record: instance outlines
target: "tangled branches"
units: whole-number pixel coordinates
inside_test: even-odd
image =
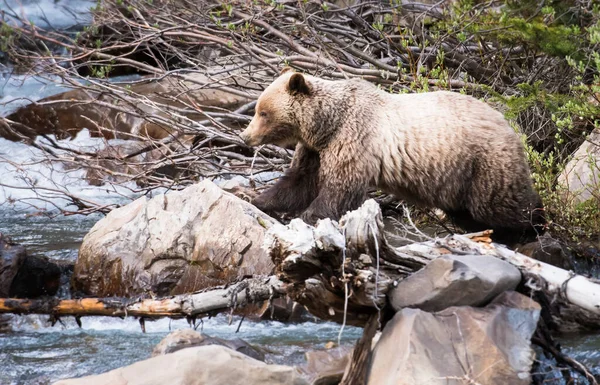
[[[18,19],[18,12],[8,13],[0,31],[2,48],[18,70],[58,82],[72,91],[33,104],[0,120],[0,133],[13,140],[30,140],[37,135],[73,136],[85,126],[96,137],[136,140],[136,144],[98,152],[67,151],[49,136],[43,143],[35,142],[51,159],[85,167],[93,183],[121,183],[134,180],[143,192],[159,187],[180,188],[199,179],[280,171],[293,153],[276,147],[262,147],[256,153],[242,144],[236,133],[250,120],[257,97],[285,65],[328,78],[362,77],[394,93],[448,88],[495,99],[511,107],[537,151],[549,151],[555,144],[552,140],[558,129],[547,106],[528,97],[542,85],[543,92],[567,92],[581,78],[564,57],[579,52],[584,58],[599,45],[549,41],[567,36],[579,42],[584,40],[582,31],[598,21],[591,4],[576,2],[551,13],[534,3],[442,1],[437,3],[373,0],[329,3],[313,0],[289,1],[104,0],[93,10],[94,22],[82,32],[47,30]],[[593,119],[587,115],[579,122],[577,133],[590,132]],[[515,98],[524,97],[528,101],[513,108]],[[596,76],[593,72],[585,74],[588,83]],[[541,108],[544,113],[531,115],[531,110]],[[130,75],[116,83],[114,76]]]

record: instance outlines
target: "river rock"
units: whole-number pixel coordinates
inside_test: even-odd
[[[191,329],[179,329],[170,333],[153,348],[152,357],[163,355],[175,352],[185,348],[201,346],[214,345],[224,346],[260,361],[265,361],[265,354],[260,350],[254,347],[245,341],[241,339],[226,340],[221,338],[211,337]]]
[[[437,313],[430,313],[417,309],[406,308],[396,314],[386,326],[375,347],[368,372],[367,385],[453,385],[468,384],[491,385],[528,385],[532,382],[530,372],[535,356],[529,340],[536,329],[541,307],[535,301],[515,292],[504,292],[485,308],[461,307],[452,307]]]
[[[171,354],[158,356],[121,368],[103,374],[74,379],[57,381],[55,385],[175,385],[309,385],[293,367],[278,365],[269,365],[222,346],[210,345],[184,349]]]
[[[144,293],[155,293],[158,297],[191,292],[232,282],[246,276],[271,274],[274,266],[267,252],[261,248],[265,231],[274,224],[275,220],[258,210],[251,204],[223,191],[212,182],[205,180],[182,190],[158,195],[150,199],[142,197],[123,207],[114,210],[96,224],[84,238],[74,268],[72,287],[76,293],[101,297],[138,295]]]
[[[353,346],[341,346],[329,349],[312,351],[305,352],[307,362],[301,369],[307,379],[309,379],[312,385],[335,385],[339,384],[350,361],[352,354]]]
[[[452,306],[479,306],[485,304],[501,293],[508,290],[514,290],[521,281],[521,273],[517,268],[506,262],[492,256],[478,255],[448,255],[433,260],[422,269],[401,281],[388,294],[391,305],[397,312],[406,307],[418,308],[427,311],[439,311]]]
[[[0,297],[27,298],[33,298],[45,295],[55,295],[60,285],[61,269],[58,265],[47,258],[42,256],[32,256],[28,255],[25,247],[15,243],[5,236],[0,233]]]
[[[574,270],[574,265],[572,259],[566,251],[561,242],[553,238],[550,234],[546,233],[545,235],[539,236],[537,240],[520,246],[516,250],[518,252],[532,258],[555,266],[567,270]]]
[[[600,190],[600,129],[597,128],[591,132],[587,139],[573,155],[572,159],[567,164],[563,171],[559,176],[557,181],[558,185],[566,190],[568,198],[572,203],[577,204],[587,201],[596,196]]]
[[[39,101],[20,108],[7,117],[8,122],[0,123],[0,136],[13,141],[31,138],[44,134],[55,134],[58,138],[73,137],[83,128],[87,128],[93,136],[124,139],[134,139],[139,136],[159,139],[164,138],[171,134],[173,128],[151,122],[141,117],[125,112],[131,109],[130,105],[110,93],[93,91],[88,89],[76,89],[45,98]],[[160,80],[150,79],[146,82],[137,82],[128,86],[120,85],[122,94],[132,93],[142,95],[150,101],[148,105],[141,103],[136,106],[149,116],[165,116],[160,108],[149,107],[153,102],[184,109],[188,105],[202,106],[203,110],[209,112],[216,107],[228,109],[234,109],[250,101],[253,95],[249,93],[248,97],[227,91],[220,82],[198,73],[167,77]],[[205,116],[199,113],[189,113],[188,118],[201,121]]]

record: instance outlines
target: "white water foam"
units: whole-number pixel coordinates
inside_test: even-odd
[[[18,142],[13,142],[0,138],[0,207],[11,207],[41,211],[72,208],[72,202],[64,196],[64,192],[97,204],[125,203],[140,194],[134,191],[136,187],[134,182],[121,185],[92,186],[88,184],[85,178],[86,171],[80,168],[72,169],[60,162],[50,161],[44,151],[24,143]],[[102,149],[108,145],[115,145],[124,142],[120,140],[108,140],[101,138],[92,138],[88,130],[83,128],[73,140],[59,140],[53,139],[63,147],[88,152],[95,152]],[[38,136],[36,143],[48,145],[47,140]],[[56,150],[59,154],[66,151]]]
[[[13,23],[17,23],[11,16],[15,15],[19,18],[27,20],[42,28],[59,29],[63,29],[71,27],[75,25],[88,24],[92,21],[90,12],[90,8],[95,5],[95,1],[85,0],[2,0],[0,3],[0,11],[5,11],[5,17]]]

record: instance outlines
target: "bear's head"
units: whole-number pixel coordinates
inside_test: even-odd
[[[312,89],[308,79],[303,74],[295,72],[287,67],[276,80],[265,89],[258,99],[255,109],[255,114],[248,126],[240,136],[247,145],[254,146],[265,144],[276,144],[282,146],[295,145],[301,138],[300,128],[303,102],[311,95]]]

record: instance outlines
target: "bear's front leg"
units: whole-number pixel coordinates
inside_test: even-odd
[[[320,187],[318,195],[301,217],[306,223],[315,224],[318,219],[327,218],[338,220],[347,212],[359,208],[367,198],[367,192],[370,185],[370,181],[373,177],[373,170],[364,159],[359,159],[357,154],[349,154],[345,158],[342,151],[321,152]]]
[[[270,214],[276,212],[298,213],[306,209],[317,196],[318,193],[320,160],[319,153],[311,150],[299,143],[296,147],[294,156],[291,166],[277,182],[256,198],[252,202],[256,207],[262,211]]]

